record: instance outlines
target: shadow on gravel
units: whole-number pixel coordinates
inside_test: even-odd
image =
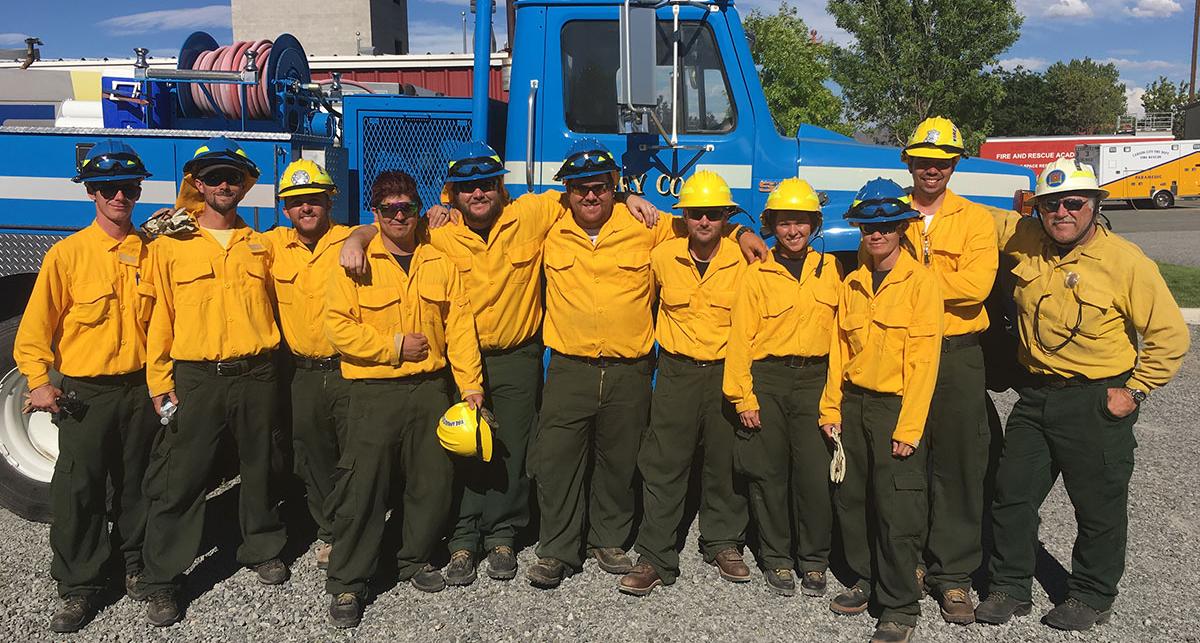
[[[1047,551],[1043,543],[1039,541],[1038,550],[1036,554],[1035,571],[1035,578],[1047,593],[1052,604],[1057,605],[1063,602],[1067,596],[1067,581],[1070,574],[1059,561]]]
[[[236,573],[240,566],[236,559],[236,549],[240,541],[240,533],[237,520],[240,484],[235,484],[220,494],[208,499],[205,504],[204,532],[201,541],[200,552],[213,551],[189,571],[178,595],[181,611],[185,610],[190,603]]]

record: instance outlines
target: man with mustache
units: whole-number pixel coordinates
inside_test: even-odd
[[[105,587],[105,567],[113,548],[120,550],[124,563],[126,593],[137,601],[145,598],[136,582],[142,570],[142,541],[145,531],[146,502],[141,483],[158,423],[145,386],[146,332],[155,297],[148,240],[132,227],[131,214],[142,192],[142,180],[150,176],[136,152],[124,143],[107,139],[92,146],[73,180],[83,184],[95,207],[94,222],[55,244],[45,256],[16,335],[13,358],[31,389],[25,410],[52,412],[58,431],[59,454],[51,484],[52,522],[49,539],[53,556],[50,569],[64,603],[51,619],[50,630],[61,634],[83,629],[98,609],[97,596]],[[110,512],[106,510],[106,486],[112,481],[111,535],[109,529]],[[64,374],[60,387],[49,380],[52,368]]]
[[[1067,599],[1045,615],[1043,622],[1057,629],[1083,631],[1108,621],[1125,564],[1128,493],[1136,444],[1133,428],[1141,403],[1175,376],[1189,347],[1189,333],[1179,309],[1156,266],[1138,247],[1098,225],[1099,203],[1109,194],[1099,186],[1093,167],[1071,159],[1060,159],[1047,166],[1039,177],[1034,196],[1038,219],[998,212],[995,216],[1001,252],[1016,260],[1014,294],[1020,331],[1019,360],[1028,372],[1025,382],[1016,387],[1020,397],[1008,417],[992,507],[994,542],[990,565],[990,593],[974,614],[980,622],[999,624],[1029,613],[1037,544],[1038,510],[1060,472],[1075,513],[1079,529],[1073,547]]]
[[[280,343],[270,279],[270,244],[238,215],[237,206],[254,185],[261,172],[235,141],[217,136],[201,146],[184,166],[184,176],[176,203],[189,217],[175,232],[155,238],[154,273],[156,300],[148,335],[147,378],[155,409],[166,418],[165,401],[179,406],[173,420],[158,433],[145,483],[149,502],[142,583],[149,596],[147,619],[155,626],[169,626],[181,618],[175,595],[175,579],[190,568],[200,544],[204,526],[205,494],[222,435],[229,431],[237,446],[240,479],[239,522],[242,542],[237,551],[237,561],[253,569],[262,584],[279,585],[289,578],[289,568],[278,558],[287,537],[277,509],[279,494],[272,478],[271,462],[276,448],[272,435],[272,419],[276,413],[276,374],[271,355]]]
[[[901,155],[913,178],[912,206],[922,217],[906,228],[905,237],[916,251],[917,259],[936,274],[945,303],[943,350],[924,436],[929,462],[929,530],[923,558],[929,567],[923,582],[939,599],[942,617],[949,623],[968,624],[974,621],[974,606],[970,598],[971,574],[979,567],[982,555],[980,536],[990,439],[980,333],[990,324],[983,304],[993,284],[999,262],[991,215],[984,207],[960,197],[947,187],[965,148],[960,131],[949,119],[931,116],[916,128]]]

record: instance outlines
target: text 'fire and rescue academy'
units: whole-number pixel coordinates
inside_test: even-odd
[[[882,178],[864,184],[844,217],[861,231],[860,266],[845,276],[837,260],[812,248],[822,229],[822,199],[801,176],[781,181],[759,218],[773,248],[728,219],[740,210],[721,176],[701,170],[685,181],[674,218],[617,189],[620,166],[598,141],[583,138],[570,150],[556,177],[567,189],[509,199],[501,158],[483,142],[464,145],[449,166],[441,204],[423,211],[413,178],[399,170],[381,173],[369,193],[375,224],[353,230],[329,221],[333,179],[311,160],[290,164],[277,187],[292,227],[256,233],[238,215],[237,205],[259,176],[258,168],[229,139],[211,139],[188,161],[175,212],[160,212],[137,231],[130,219],[147,171],[131,147],[114,142],[94,146],[76,176],[96,205],[96,221],[49,251],[18,334],[14,357],[31,386],[28,409],[54,412],[62,446],[53,481],[52,572],[64,602],[50,629],[75,632],[93,618],[112,549],[121,550],[128,596],[147,601],[147,619],[161,627],[181,620],[176,591],[201,542],[206,487],[223,433],[236,441],[241,485],[239,559],[267,585],[287,582],[272,413],[278,391],[290,391],[294,461],[318,529],[317,565],[326,569],[330,621],[341,628],[358,625],[379,558],[386,512],[399,500],[405,515],[397,573],[421,592],[474,583],[479,566],[497,581],[516,577],[516,534],[530,522],[529,481],[535,482],[541,533],[527,577],[535,587],[554,588],[592,556],[626,594],[643,596],[680,575],[677,544],[694,456],[700,449],[700,549],[724,580],[742,583],[753,579],[742,553],[751,519],[760,544],[754,555],[771,592],[808,595],[825,595],[835,513],[854,582],[828,604],[838,615],[879,614],[872,640],[905,642],[913,635],[923,591],[933,593],[949,623],[1001,623],[1030,611],[1038,508],[1061,471],[1079,521],[1067,599],[1043,618],[1057,629],[1086,630],[1109,619],[1124,566],[1127,496],[1138,406],[1175,375],[1189,342],[1186,326],[1157,269],[1136,247],[1096,224],[1101,191],[1090,167],[1063,160],[1046,167],[1036,185],[1037,218],[983,208],[946,188],[964,148],[956,127],[944,118],[922,122],[902,154],[914,179],[911,191]],[[1014,278],[1020,398],[1008,420],[994,481],[986,480],[991,444],[980,335],[990,324],[984,305],[1002,257]],[[981,563],[981,520],[990,501],[994,536],[988,598],[976,608],[969,595],[970,576]],[[429,564],[445,539],[451,557],[444,571]],[[640,475],[644,509],[635,535],[634,493]],[[104,489],[109,477],[115,490],[110,534]],[[65,374],[61,389],[49,384],[50,368]],[[623,547],[635,537],[636,565]],[[403,499],[389,496],[403,479]]]

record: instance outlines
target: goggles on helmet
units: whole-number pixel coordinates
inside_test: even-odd
[[[487,174],[492,174],[504,170],[503,165],[496,157],[476,157],[456,161],[450,164],[448,174],[450,178],[461,179],[466,179],[475,176]]]
[[[871,218],[895,216],[905,212],[911,211],[909,204],[899,199],[893,198],[887,198],[883,199],[872,199],[866,200],[853,204],[852,209],[857,215],[852,218]]]
[[[605,152],[592,150],[578,153],[565,160],[563,164],[564,168],[570,168],[571,170],[580,171],[604,168],[611,168],[615,169],[615,164],[611,156]]]
[[[145,172],[142,162],[136,155],[123,152],[111,153],[86,160],[81,166],[80,171],[88,174],[88,178],[120,175],[132,172],[141,173]]]

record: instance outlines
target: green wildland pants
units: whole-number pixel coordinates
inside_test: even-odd
[[[349,382],[342,377],[336,359],[330,368],[315,368],[297,364],[290,385],[292,412],[294,471],[304,483],[309,511],[317,526],[317,535],[323,542],[333,543],[331,508],[327,506],[327,499],[332,491],[334,474],[346,440],[349,410]]]
[[[927,454],[929,472],[929,528],[924,557],[928,565],[926,584],[939,591],[970,587],[972,573],[979,568],[982,556],[981,523],[984,512],[984,493],[991,438],[988,422],[983,354],[975,335],[945,338],[935,390],[921,443]]]
[[[1072,553],[1068,594],[1100,612],[1109,609],[1117,596],[1117,585],[1124,571],[1128,520],[1128,492],[1137,443],[1132,430],[1139,412],[1116,419],[1107,409],[1107,388],[1123,388],[1127,373],[1113,378],[1083,383],[1024,386],[1017,389],[1020,397],[1007,419],[1004,446],[999,465],[992,511],[995,544],[990,563],[990,591],[1005,593],[1020,600],[1029,600],[1038,544],[1039,510],[1059,471],[1074,508],[1078,529]]]
[[[536,550],[538,557],[558,559],[574,570],[582,569],[585,540],[588,547],[623,547],[631,532],[635,509],[637,456],[648,419],[653,361],[649,356],[625,360],[576,358],[554,352],[548,367],[540,419],[528,460],[529,474],[536,480],[541,518],[539,543]]]
[[[672,584],[679,573],[679,553],[675,547],[684,512],[692,464],[698,448],[702,450],[700,481],[700,546],[706,561],[713,562],[717,553],[730,548],[741,550],[748,520],[746,496],[735,489],[733,465],[734,434],[738,424],[737,414],[722,395],[723,362],[698,362],[660,351],[649,426],[638,455],[638,465],[643,481],[643,516],[635,547],[642,561],[651,564],[665,584]]]
[[[449,542],[449,551],[465,550],[473,552],[488,551],[500,545],[513,547],[516,533],[529,523],[529,481],[525,474],[526,456],[537,413],[537,402],[542,382],[542,357],[544,350],[540,342],[532,341],[508,351],[484,352],[483,359],[486,407],[493,411],[500,426],[493,436],[493,454],[490,462],[461,458],[454,458],[460,492],[458,517]]]
[[[228,430],[236,443],[239,462],[239,523],[242,541],[237,551],[237,560],[244,565],[255,565],[277,557],[286,543],[286,531],[278,512],[280,492],[271,464],[277,444],[271,432],[276,406],[277,385],[275,367],[267,354],[235,362],[236,367],[217,367],[216,363],[176,361],[174,370],[179,407],[174,420],[157,434],[145,483],[145,492],[149,500],[142,583],[150,592],[167,588],[192,565],[202,540],[206,491],[214,469],[220,438]]]
[[[349,592],[365,597],[369,582],[376,572],[385,526],[386,513],[392,506],[391,490],[397,482],[403,482],[403,496],[397,509],[403,511],[402,544],[397,554],[397,575],[406,581],[425,566],[444,534],[452,496],[453,470],[449,455],[437,439],[438,420],[451,404],[446,372],[402,378],[351,381],[349,429],[334,488],[328,502],[333,511],[334,541],[325,589],[332,595]]]
[[[921,589],[917,585],[915,573],[925,538],[928,518],[926,471],[926,450],[922,444],[908,458],[893,457],[891,442],[901,407],[900,396],[869,391],[845,382],[842,409],[843,423],[841,437],[846,459],[846,477],[837,487],[834,499],[849,567],[859,578],[857,585],[869,594],[881,611],[880,620],[915,626],[920,614]]]
[[[833,519],[829,467],[832,452],[818,426],[819,402],[824,388],[828,366],[826,358],[773,358],[754,362],[751,368],[754,394],[760,402],[760,430],[738,429],[735,456],[736,469],[748,476],[750,487],[750,508],[759,534],[761,566],[765,569],[792,569],[798,565],[802,572],[827,570],[832,537]]]
[[[126,575],[142,572],[142,547],[145,534],[146,506],[142,485],[154,436],[160,426],[148,394],[144,370],[127,374],[80,378],[64,376],[61,387],[64,395],[73,395],[86,407],[76,414],[63,413],[57,420],[59,451],[51,484],[51,507],[53,519],[50,529],[50,542],[53,555],[50,574],[57,580],[59,596],[90,595],[104,589],[105,566],[114,548],[122,553]],[[107,505],[107,492],[110,481],[112,486],[111,517]]]

